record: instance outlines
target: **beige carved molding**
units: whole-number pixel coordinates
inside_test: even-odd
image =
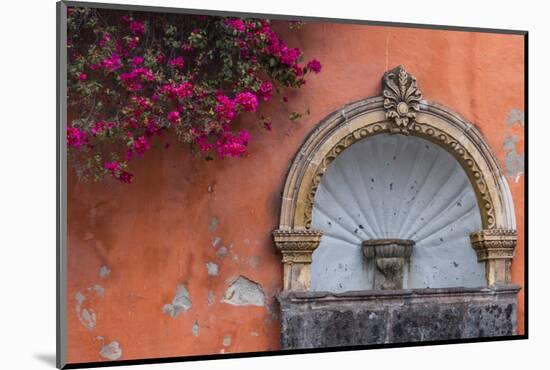
[[[470,123],[456,113],[436,103],[423,100],[416,84],[416,79],[400,66],[384,74],[382,87],[384,96],[369,98],[349,104],[329,115],[316,126],[298,151],[290,166],[283,191],[279,230],[293,231],[310,230],[315,196],[323,175],[332,161],[346,149],[358,141],[381,133],[393,133],[414,135],[428,140],[440,146],[454,156],[461,165],[468,177],[474,189],[484,230],[503,229],[516,230],[514,209],[510,190],[496,157],[479,131]],[[487,276],[488,282],[495,281],[494,277]],[[505,264],[498,262],[500,271]],[[403,104],[398,108],[401,102],[407,104],[407,110]]]
[[[285,290],[309,290],[311,283],[311,272],[310,268],[313,253],[320,243],[323,232],[312,230],[275,230],[273,233],[273,238],[278,250],[282,253],[282,262],[284,267],[283,282]]]
[[[470,235],[470,240],[473,248],[476,252],[477,256],[479,262],[485,262],[486,266],[486,274],[489,285],[500,283],[511,283],[511,261],[514,256],[517,239],[517,234],[516,230],[502,229],[491,229],[489,230],[482,230],[475,232]]]
[[[383,85],[384,108],[386,111],[386,118],[390,119],[393,123],[390,128],[390,132],[395,133],[400,133],[408,135],[412,125],[416,118],[416,114],[419,110],[419,104],[422,98],[421,93],[417,86],[415,77],[406,72],[403,66],[400,65],[392,70],[386,72],[383,77],[382,81]]]

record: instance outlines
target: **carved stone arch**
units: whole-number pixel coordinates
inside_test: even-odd
[[[347,148],[362,139],[385,133],[417,136],[435,143],[453,155],[465,171],[475,191],[481,217],[483,229],[470,235],[471,243],[477,254],[478,260],[486,262],[486,276],[488,285],[510,282],[510,263],[514,253],[516,241],[516,230],[515,217],[511,194],[506,180],[494,154],[478,130],[458,114],[439,104],[421,99],[421,94],[416,85],[416,79],[401,66],[385,73],[382,81],[383,89],[382,96],[372,97],[349,104],[323,119],[308,136],[294,158],[287,175],[283,192],[279,228],[274,231],[274,241],[283,254],[284,274],[284,289],[305,290],[309,289],[311,255],[321,240],[322,232],[311,229],[312,211],[315,195],[321,179],[331,162]]]

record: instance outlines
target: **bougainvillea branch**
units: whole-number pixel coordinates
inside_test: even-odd
[[[262,103],[270,100],[274,94],[284,88],[301,88],[308,73],[321,71],[321,64],[315,58],[302,65],[303,53],[297,48],[291,48],[273,31],[269,20],[187,15],[132,13],[81,8],[68,8],[68,97],[69,109],[73,117],[67,128],[67,141],[69,156],[79,178],[99,180],[111,176],[123,182],[131,183],[133,175],[128,171],[130,161],[143,157],[150,148],[153,138],[158,135],[174,135],[206,159],[234,157],[245,157],[251,137],[248,131],[235,129],[233,123],[243,112],[255,112]],[[270,131],[272,123],[263,116],[260,124]],[[293,119],[301,115],[294,112],[289,117]],[[290,28],[299,28],[292,23]]]

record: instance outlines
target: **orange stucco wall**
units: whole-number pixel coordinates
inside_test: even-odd
[[[99,353],[102,345],[118,341],[124,359],[270,350],[279,348],[279,323],[273,297],[282,287],[281,257],[275,253],[270,234],[277,224],[281,193],[288,164],[308,133],[322,118],[348,102],[380,94],[380,79],[385,71],[400,64],[417,77],[424,98],[441,103],[461,114],[480,129],[508,176],[515,206],[519,240],[512,268],[513,281],[523,286],[524,228],[524,179],[516,161],[523,152],[524,68],[524,41],[522,36],[319,23],[308,23],[302,30],[289,32],[281,26],[281,32],[290,45],[300,47],[308,58],[319,58],[323,65],[322,73],[311,77],[301,90],[289,93],[289,108],[273,101],[241,119],[238,125],[250,129],[252,137],[249,158],[206,161],[193,157],[187,148],[172,142],[170,149],[164,149],[165,138],[141,160],[134,163],[135,183],[127,185],[111,180],[99,184],[80,183],[70,174],[68,185],[68,362],[103,361]],[[230,282],[240,275],[258,283],[267,297],[266,306],[234,306],[220,302]],[[173,317],[163,313],[163,306],[172,302],[178,284],[185,284],[193,307]],[[273,116],[273,132],[267,132],[254,123],[259,114]],[[288,122],[288,111],[304,111],[308,106],[312,113],[297,123]],[[94,328],[86,328],[79,319],[84,309],[96,315]],[[523,294],[521,290],[518,305],[518,329],[521,334],[524,327]],[[207,262],[217,263],[219,270],[217,277],[208,275]],[[224,245],[230,253],[223,259],[215,254]],[[99,276],[102,265],[108,267],[110,274]]]

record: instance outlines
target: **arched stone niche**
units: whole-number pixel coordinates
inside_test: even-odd
[[[275,243],[283,256],[283,290],[308,291],[311,285],[311,268],[312,254],[321,241],[323,231],[311,227],[315,198],[323,177],[335,159],[352,146],[381,134],[413,136],[430,142],[446,151],[459,163],[470,182],[477,201],[481,227],[468,236],[479,262],[485,263],[485,276],[487,285],[511,282],[510,268],[516,245],[516,226],[511,194],[506,180],[494,155],[478,130],[456,113],[436,103],[422,100],[415,78],[401,66],[385,73],[382,82],[382,96],[368,98],[345,106],[322,120],[306,139],[291,164],[283,190],[279,227],[273,233]]]
[[[382,95],[349,104],[325,118],[309,135],[292,161],[284,186],[279,226],[273,233],[275,245],[282,255],[283,271],[283,291],[278,297],[281,310],[281,345],[283,349],[496,336],[516,334],[516,297],[519,287],[511,284],[510,268],[516,245],[516,227],[510,190],[494,155],[478,130],[459,115],[436,103],[423,100],[414,78],[400,66],[385,73],[382,79]]]

